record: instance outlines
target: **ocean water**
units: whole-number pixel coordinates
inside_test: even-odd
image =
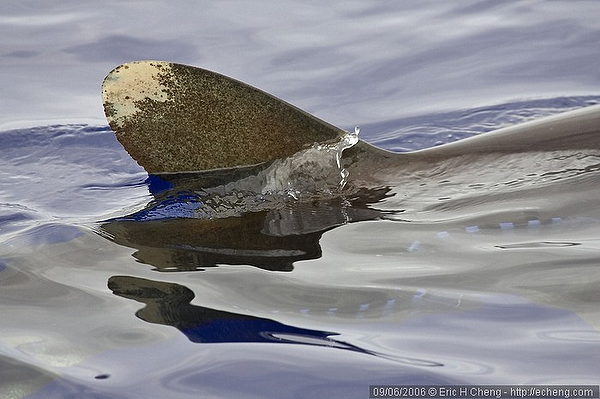
[[[600,103],[599,45],[600,29],[596,21],[600,6],[596,1],[404,2],[389,3],[357,1],[319,3],[290,1],[148,2],[24,1],[0,5],[1,57],[0,166],[0,396],[8,398],[197,398],[248,398],[369,397],[369,384],[598,384],[600,376],[600,159],[598,151],[542,154],[514,158],[490,157],[444,170],[399,177],[388,191],[351,198],[327,199],[229,219],[173,218],[194,210],[194,199],[157,194],[163,189],[123,150],[104,120],[99,88],[105,74],[120,63],[141,59],[162,59],[205,67],[253,84],[349,131],[359,124],[362,139],[399,153],[442,144],[520,122]],[[163,212],[154,221],[148,209]]]

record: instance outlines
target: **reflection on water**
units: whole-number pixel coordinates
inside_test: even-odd
[[[116,295],[144,303],[145,307],[135,313],[137,317],[147,322],[172,326],[178,329],[191,341],[195,343],[270,343],[312,345],[353,351],[359,353],[387,358],[422,366],[442,366],[444,365],[416,359],[405,359],[371,351],[331,338],[339,333],[305,329],[284,324],[271,319],[256,317],[240,313],[233,313],[190,304],[195,295],[189,288],[176,284],[124,276],[112,276],[108,282],[108,286]]]
[[[326,231],[351,221],[375,219],[382,215],[379,211],[368,208],[368,204],[384,196],[389,189],[365,190],[364,195],[350,199],[340,197],[310,202],[286,202],[281,208],[254,212],[248,212],[236,217],[209,219],[183,217],[159,220],[144,220],[149,211],[145,209],[130,217],[121,218],[102,224],[101,229],[102,233],[117,243],[136,248],[135,257],[142,262],[154,265],[159,271],[184,271],[197,270],[222,264],[250,264],[267,270],[292,271],[294,261],[315,259],[321,256],[320,237]],[[169,207],[176,200],[186,201],[191,197],[178,193],[176,197],[168,196]],[[164,203],[151,202],[150,212]],[[203,198],[194,197],[196,204]],[[179,207],[173,206],[171,212]]]
[[[190,341],[197,343],[250,342],[292,342],[357,349],[329,338],[336,333],[303,329],[283,324],[273,320],[197,306],[190,303],[195,296],[189,288],[177,284],[160,282],[132,277],[120,276],[112,276],[108,282],[108,287],[117,295],[144,303],[145,307],[137,312],[136,316],[147,322],[173,326],[186,335]],[[298,338],[286,340],[285,336]]]

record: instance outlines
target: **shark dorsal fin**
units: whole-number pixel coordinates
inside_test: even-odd
[[[149,173],[161,173],[205,170],[236,167],[259,164],[278,158],[289,156],[314,143],[336,139],[343,131],[267,93],[231,78],[199,68],[173,63],[157,61],[139,61],[121,65],[110,72],[103,82],[103,103],[106,116],[118,139],[133,158]]]
[[[339,139],[346,132],[305,112],[290,104],[258,89],[220,74],[191,66],[159,61],[138,61],[121,65],[110,72],[103,82],[103,102],[106,116],[119,141],[134,159],[151,174],[200,171],[257,165],[290,156],[315,143]],[[502,129],[461,141],[410,153],[396,154],[374,147],[361,140],[355,146],[344,152],[344,165],[348,166],[360,159],[362,169],[376,169],[386,164],[394,167],[418,160],[430,161],[458,156],[504,152],[546,151],[600,148],[600,104]]]

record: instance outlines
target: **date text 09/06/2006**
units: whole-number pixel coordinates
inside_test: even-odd
[[[370,398],[416,398],[431,399],[435,398],[468,399],[484,398],[497,399],[516,399],[533,398],[540,399],[544,398],[557,399],[585,398],[587,399],[600,398],[600,386],[596,385],[484,385],[437,386],[433,385],[429,386],[389,385],[371,385],[369,389]]]

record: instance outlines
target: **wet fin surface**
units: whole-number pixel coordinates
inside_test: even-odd
[[[119,66],[109,73],[103,83],[103,101],[106,116],[118,139],[133,158],[149,173],[196,171],[254,165],[289,156],[314,143],[337,139],[344,131],[317,118],[267,93],[238,81],[204,69],[173,63],[157,61],[138,61]]]

